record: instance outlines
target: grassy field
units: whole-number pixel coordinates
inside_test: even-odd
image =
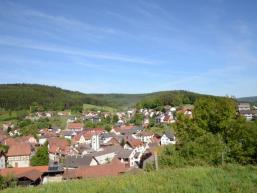
[[[11,113],[6,112],[2,112],[1,114],[0,112],[0,122],[9,121],[14,120],[18,117],[17,116],[16,112],[9,112]]]
[[[97,111],[106,112],[110,112],[112,113],[117,111],[116,109],[111,107],[105,106],[100,106],[88,104],[83,104],[83,110],[86,111]]]
[[[126,175],[119,177],[112,177],[96,179],[69,181],[57,184],[50,184],[41,186],[34,188],[21,188],[9,189],[2,191],[5,193],[158,193],[226,193],[230,192],[237,193],[257,193],[257,167],[249,166],[244,167],[235,165],[231,165],[222,168],[206,167],[201,167],[161,170],[157,172],[143,173],[145,172],[135,175]]]

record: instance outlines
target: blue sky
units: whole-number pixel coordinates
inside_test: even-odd
[[[0,83],[35,83],[53,85],[67,89],[76,90],[88,93],[140,93],[164,90],[180,89],[216,95],[253,96],[257,94],[257,1],[253,0],[133,0],[88,0],[79,1],[53,0],[35,1],[21,0],[17,1],[5,0],[0,0]]]

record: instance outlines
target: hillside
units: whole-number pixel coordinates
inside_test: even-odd
[[[31,84],[2,84],[0,87],[0,108],[3,108],[7,110],[12,109],[10,110],[28,109],[31,105],[42,106],[47,109],[54,110],[61,110],[65,108],[70,108],[74,106],[81,106],[85,103],[89,104],[100,105],[106,104],[106,102],[100,100],[88,95],[78,92],[74,92],[55,87],[41,85]]]
[[[193,104],[197,98],[205,95],[195,93],[186,91],[179,90],[171,91],[166,91],[143,94],[86,94],[79,92],[70,91],[55,87],[42,85],[32,84],[2,84],[0,87],[0,108],[3,108],[7,110],[13,110],[28,109],[32,105],[38,105],[50,110],[61,110],[65,108],[70,108],[76,106],[82,107],[83,104],[88,104],[90,105],[101,106],[96,109],[102,108],[100,107],[103,106],[121,109],[125,109],[136,105],[139,107],[155,108],[159,106],[168,105],[172,105],[177,106],[183,104]]]
[[[149,94],[88,94],[91,96],[97,99],[102,101],[106,101],[108,104],[110,106],[118,108],[126,108],[130,107],[134,105],[140,101]]]
[[[67,193],[71,192],[82,193],[95,193],[99,192],[108,193],[169,193],[230,193],[255,193],[257,190],[257,167],[249,166],[230,165],[223,168],[207,167],[195,167],[161,170],[157,172],[153,172],[147,173],[143,172],[136,175],[126,175],[119,177],[110,177],[94,179],[70,181],[54,184],[50,184],[32,188],[14,188],[4,190],[3,193],[37,193],[41,192],[48,193]]]
[[[193,104],[196,100],[198,98],[203,96],[207,96],[209,95],[205,95],[191,92],[180,90],[175,90],[173,91],[166,91],[151,93],[147,95],[138,102],[137,105],[141,107],[150,108],[155,108],[161,106],[169,105],[174,106],[178,106],[184,104]]]
[[[257,96],[253,96],[251,97],[246,97],[238,98],[237,100],[240,102],[248,102],[253,104],[257,104]]]
[[[138,107],[155,108],[159,106],[169,105],[176,106],[183,104],[193,104],[197,98],[202,96],[206,96],[206,95],[180,90],[176,90],[172,91],[165,91],[157,92],[142,94],[91,94],[89,95],[100,100],[105,101],[110,105],[116,107],[121,107],[125,108],[137,105]]]

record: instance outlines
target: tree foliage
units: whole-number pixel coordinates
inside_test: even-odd
[[[172,147],[166,147],[161,154],[161,163],[163,166],[168,165],[184,165],[182,164],[191,165],[217,165],[225,163],[229,163],[252,164],[257,162],[257,124],[253,122],[247,122],[244,118],[237,116],[236,107],[236,102],[232,99],[219,97],[215,98],[211,97],[201,97],[195,101],[195,107],[193,113],[193,119],[189,119],[181,115],[178,118],[175,128],[177,140],[177,144]]]
[[[48,149],[47,144],[44,145],[38,148],[36,153],[31,159],[31,165],[34,166],[43,166],[48,165],[49,161]]]
[[[161,107],[166,105],[177,106],[184,104],[193,104],[196,100],[199,97],[203,95],[185,91],[164,91],[166,92],[162,92],[150,94],[145,97],[139,102],[138,102],[136,106],[139,108],[152,108],[152,109]]]
[[[95,98],[97,97],[87,95],[79,92],[74,92],[54,87],[40,85],[30,84],[5,84],[7,85],[2,84],[0,87],[0,108],[4,108],[6,110],[11,109],[9,110],[14,110],[29,109],[33,112],[34,111],[51,110],[62,110],[74,107],[75,110],[78,110],[78,106],[80,106],[79,110],[81,110],[83,104],[86,103],[90,104],[101,105],[106,104],[106,102]]]

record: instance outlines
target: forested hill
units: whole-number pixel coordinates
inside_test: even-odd
[[[257,104],[257,96],[252,96],[254,97],[248,97],[238,98],[237,100],[241,102],[248,102],[253,104]]]
[[[109,104],[107,105],[113,107],[118,108],[125,109],[133,106],[139,102],[144,98],[150,94],[88,94],[91,96],[97,99],[103,101],[105,101]]]
[[[65,108],[69,108],[77,106],[81,106],[85,103],[97,105],[103,105],[107,102],[105,102],[83,93],[70,91],[55,87],[33,84],[2,84],[0,87],[0,108],[3,108],[7,110],[11,110],[28,109],[32,105],[36,105],[41,106],[46,109],[55,110],[62,110]]]
[[[83,103],[102,106],[108,106],[120,109],[125,109],[133,106],[151,108],[155,108],[160,106],[169,105],[176,106],[184,104],[193,104],[197,98],[201,97],[206,95],[199,94],[191,92],[178,90],[172,91],[167,91],[157,92],[145,94],[86,94],[79,92],[70,91],[55,87],[42,85],[32,84],[2,84],[0,87],[0,108],[4,108],[6,110],[12,110],[27,109],[33,106],[37,105],[49,110],[62,110],[66,108],[81,107]]]
[[[184,104],[193,104],[196,100],[198,98],[204,96],[209,96],[207,95],[199,94],[197,93],[180,90],[176,90],[174,91],[165,91],[153,93],[147,95],[140,101],[137,104],[138,107],[151,108],[155,108],[159,106],[171,105],[172,106],[178,106]]]
[[[155,108],[160,106],[169,105],[176,106],[184,104],[193,104],[198,97],[203,96],[207,96],[205,95],[199,94],[191,92],[180,90],[175,90],[173,91],[166,91],[156,92],[144,94],[94,94],[90,95],[102,101],[105,101],[110,105],[114,107],[122,107],[124,108],[134,106],[148,108]]]

